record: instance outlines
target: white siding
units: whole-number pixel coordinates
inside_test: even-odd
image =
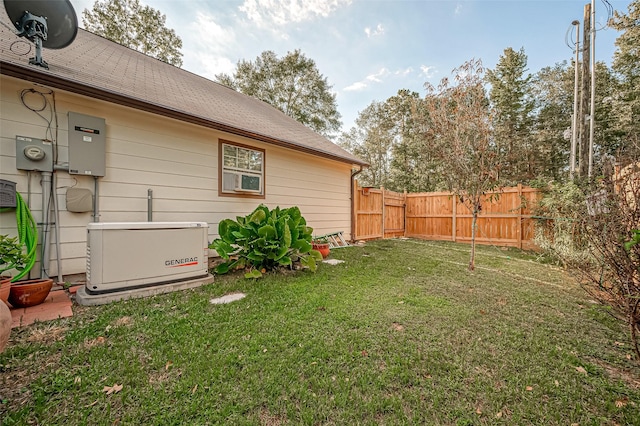
[[[52,132],[58,135],[58,164],[68,160],[68,111],[106,118],[106,176],[98,179],[100,222],[147,221],[147,195],[149,189],[153,191],[153,221],[206,221],[210,224],[209,234],[210,240],[216,237],[219,220],[247,214],[262,202],[272,208],[276,206],[287,207],[297,205],[317,235],[343,230],[349,238],[351,220],[350,201],[350,165],[236,136],[144,112],[56,90],[55,94],[58,128],[52,123]],[[49,89],[0,75],[0,178],[17,182],[17,189],[25,199],[30,196],[32,212],[39,223],[42,217],[40,173],[31,172],[31,190],[29,195],[27,172],[15,170],[15,136],[19,135],[45,139],[48,130],[45,121],[20,102],[20,90],[34,88],[46,93]],[[218,142],[220,138],[265,150],[265,195],[265,200],[218,196]],[[85,272],[86,226],[92,219],[92,213],[73,213],[66,211],[65,196],[68,187],[94,189],[94,178],[57,172],[58,183],[56,192],[60,207],[62,271],[64,275]],[[1,213],[0,218],[0,233],[15,235],[15,217],[10,213]],[[57,274],[55,262],[51,262],[52,275]],[[55,260],[55,245],[51,245],[51,258]],[[48,109],[40,113],[49,119]]]

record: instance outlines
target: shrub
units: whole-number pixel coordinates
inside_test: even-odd
[[[278,207],[270,211],[265,205],[260,205],[251,213],[244,217],[237,217],[235,221],[231,219],[225,219],[219,223],[218,232],[220,238],[214,240],[210,247],[216,251],[226,261],[220,264],[214,269],[217,274],[224,274],[233,269],[251,268],[244,276],[250,278],[258,278],[262,276],[262,271],[268,271],[283,267],[292,267],[297,262],[315,272],[317,266],[316,262],[322,259],[322,255],[311,247],[313,229],[308,226],[298,207],[282,209]]]
[[[586,213],[586,206],[585,195],[582,189],[573,182],[562,183],[552,182],[542,188],[543,196],[536,205],[534,213],[537,218],[534,239],[535,244],[543,250],[545,254],[554,260],[565,264],[570,261],[574,264],[584,262],[588,264],[591,260],[589,252],[585,246],[585,242],[580,233],[580,220]]]

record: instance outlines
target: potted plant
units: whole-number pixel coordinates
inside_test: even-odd
[[[11,238],[7,235],[0,235],[0,299],[6,304],[10,293],[12,277],[3,275],[6,272],[12,269],[22,270],[26,264],[27,258],[22,249],[22,247],[17,238],[18,237]]]
[[[312,244],[312,249],[315,250],[319,251],[322,255],[323,258],[327,258],[329,256],[330,252],[330,245],[328,240],[327,237],[317,237],[313,239]]]

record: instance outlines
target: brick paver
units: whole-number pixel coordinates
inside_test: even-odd
[[[51,292],[42,304],[26,308],[11,308],[12,320],[12,328],[29,325],[37,321],[48,321],[73,316],[72,303],[67,293],[63,290],[57,290]]]

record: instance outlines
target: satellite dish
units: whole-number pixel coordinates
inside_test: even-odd
[[[30,64],[41,66],[48,69],[48,65],[42,58],[42,47],[54,49],[61,49],[72,43],[77,34],[78,23],[75,11],[69,0],[4,0],[4,6],[9,17],[18,31],[18,36],[27,38],[36,45],[36,58],[30,58]]]

